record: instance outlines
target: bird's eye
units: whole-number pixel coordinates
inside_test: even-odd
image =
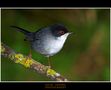
[[[64,30],[63,32],[62,30],[58,32],[59,35],[63,35],[64,34]]]

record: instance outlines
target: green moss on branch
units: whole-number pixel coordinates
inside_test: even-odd
[[[5,44],[3,43],[1,43],[1,55],[4,57],[10,58],[8,59],[11,60],[18,64],[20,64],[27,68],[30,68],[34,70],[38,73],[44,75],[52,80],[57,81],[67,81],[67,79],[62,76],[60,76],[62,75],[58,73],[54,70],[50,68],[48,67],[50,66],[46,66],[37,61],[33,60],[35,59],[29,58],[29,57],[24,55],[20,53],[17,53],[12,49]]]

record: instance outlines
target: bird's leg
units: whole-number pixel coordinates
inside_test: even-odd
[[[28,63],[28,61],[30,61],[32,57],[32,52],[30,47],[30,51],[26,59],[26,63]]]
[[[28,56],[30,60],[32,57],[32,53],[31,48]]]
[[[32,50],[31,49],[32,49],[30,45],[30,49],[28,56],[29,59],[33,58],[32,57]]]
[[[48,56],[48,63],[50,69],[51,67],[50,58]]]

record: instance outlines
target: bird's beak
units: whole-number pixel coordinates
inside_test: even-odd
[[[69,32],[69,36],[71,34],[73,34],[73,32]]]

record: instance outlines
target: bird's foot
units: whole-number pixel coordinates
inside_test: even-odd
[[[32,61],[32,54],[30,52],[29,54],[26,58],[25,64],[28,66],[30,65],[30,61]]]
[[[51,66],[46,66],[50,69],[51,69]]]
[[[27,56],[24,64],[26,67],[30,67],[30,64],[31,66],[33,62],[31,57]]]
[[[26,59],[26,61],[29,60],[33,59],[32,58],[32,54],[30,52]]]

